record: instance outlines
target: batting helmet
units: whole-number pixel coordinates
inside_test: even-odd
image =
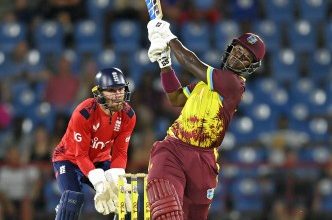
[[[255,70],[261,66],[261,62],[264,57],[265,53],[265,45],[263,41],[258,35],[251,33],[246,33],[237,38],[233,39],[232,44],[227,47],[224,57],[223,55],[222,63],[221,67],[224,68],[226,62],[229,54],[234,46],[238,44],[250,51],[253,54],[254,58],[254,62],[251,63],[250,66],[242,70],[232,70],[234,71],[243,74],[250,74],[255,71]]]
[[[94,96],[100,104],[106,105],[106,99],[102,93],[103,90],[107,90],[111,88],[115,89],[116,88],[120,88],[124,87],[125,89],[125,96],[124,101],[130,101],[130,95],[129,84],[125,79],[125,77],[121,70],[117,68],[113,67],[112,68],[108,68],[100,70],[96,75],[95,78],[95,85],[92,89],[92,92]]]

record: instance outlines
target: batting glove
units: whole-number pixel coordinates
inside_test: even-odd
[[[148,32],[148,37],[151,42],[152,42],[152,40],[160,35],[166,42],[167,43],[173,39],[178,38],[171,32],[170,28],[170,24],[167,22],[163,20],[159,19],[154,19],[150,21],[149,22],[147,26]]]
[[[172,62],[171,64],[170,48],[169,46],[162,52],[157,60],[160,68],[163,68],[171,66]]]
[[[160,34],[155,34],[153,38],[152,40],[151,38],[151,44],[148,51],[148,56],[151,62],[155,62],[159,58],[161,54],[167,47],[167,42],[162,38]]]
[[[112,189],[112,193],[114,193],[117,200],[118,200],[118,195],[117,197],[119,190],[118,183],[119,177],[120,175],[124,175],[125,174],[125,170],[121,168],[112,168],[104,172],[107,180],[110,184]],[[126,210],[127,212],[131,212],[132,210],[132,205],[130,193],[129,193],[131,189],[130,184],[127,184],[126,179],[124,179],[125,183],[124,185],[125,187],[125,200]]]
[[[91,170],[88,175],[88,177],[90,181],[93,185],[96,191],[95,198],[94,196],[95,206],[96,210],[100,213],[104,215],[108,215],[112,212],[116,212],[116,209],[117,205],[110,197],[111,186],[107,180],[106,181],[105,173],[102,169],[98,168],[97,169]]]

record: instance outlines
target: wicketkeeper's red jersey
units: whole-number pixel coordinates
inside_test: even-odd
[[[55,149],[53,154],[52,161],[68,160],[77,165],[86,176],[95,167],[93,163],[107,160],[111,160],[111,168],[125,168],[127,161],[127,152],[130,138],[136,122],[136,116],[134,110],[126,102],[122,111],[116,112],[111,116],[104,113],[100,106],[93,98],[89,98],[78,105],[74,111],[69,122],[66,132]]]

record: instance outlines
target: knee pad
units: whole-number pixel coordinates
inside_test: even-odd
[[[151,216],[152,220],[170,220],[168,219],[175,220],[183,220],[183,214],[182,207],[180,203],[178,195],[173,184],[171,184],[168,180],[160,179],[154,179],[148,183],[147,188],[148,200],[149,198]]]
[[[82,207],[84,203],[84,197],[83,193],[68,190],[64,191],[62,195],[58,206],[57,207],[57,211],[55,220],[78,220]]]

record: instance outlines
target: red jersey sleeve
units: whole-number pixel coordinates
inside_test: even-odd
[[[90,159],[89,156],[89,152],[91,140],[91,128],[89,120],[85,118],[84,117],[80,112],[77,111],[76,110],[72,116],[71,123],[71,128],[73,129],[74,139],[75,147],[74,145],[75,151],[75,156],[76,162],[78,166],[83,173],[83,174],[87,176],[87,175],[92,169],[96,169],[93,163]]]
[[[111,164],[111,168],[126,168],[127,162],[127,154],[130,138],[136,123],[136,116],[134,111],[130,106],[129,109],[125,112],[126,116],[126,121],[119,134],[115,139],[113,143],[112,152]]]

